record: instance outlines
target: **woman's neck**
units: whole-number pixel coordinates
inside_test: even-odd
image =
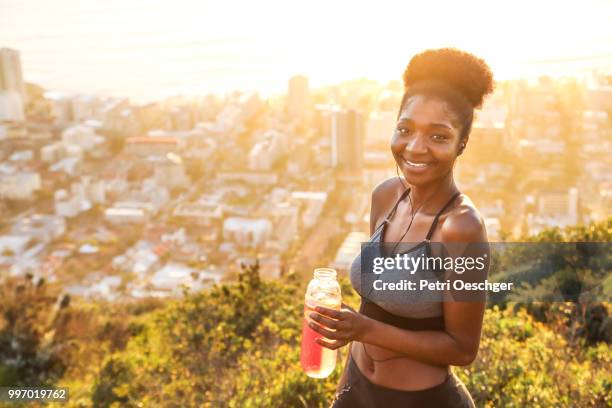
[[[418,209],[423,213],[437,212],[458,189],[455,184],[453,176],[451,171],[448,176],[433,183],[429,183],[424,185],[411,185],[410,199],[411,199],[413,208]]]

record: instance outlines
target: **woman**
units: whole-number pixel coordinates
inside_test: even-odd
[[[371,243],[378,244],[384,256],[393,256],[399,243],[421,242],[402,254],[417,256],[429,249],[430,240],[448,246],[456,244],[487,243],[486,232],[482,218],[469,198],[459,192],[453,177],[453,165],[467,146],[475,108],[481,107],[484,97],[493,90],[492,73],[484,61],[470,54],[454,49],[438,49],[426,51],[413,57],[404,72],[405,91],[400,107],[396,129],[391,141],[391,151],[403,176],[387,180],[376,187],[372,194],[370,223]],[[478,349],[484,311],[484,301],[458,301],[446,293],[438,302],[421,302],[410,299],[411,293],[405,291],[399,299],[382,290],[372,297],[372,289],[361,283],[365,272],[361,270],[362,261],[358,255],[351,266],[351,282],[362,298],[359,313],[345,306],[339,311],[318,307],[312,317],[311,327],[330,341],[319,339],[320,344],[333,350],[350,343],[348,359],[332,407],[470,407],[475,405],[466,388],[448,367],[468,365],[475,359]]]

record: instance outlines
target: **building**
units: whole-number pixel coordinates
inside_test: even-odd
[[[361,249],[361,244],[368,241],[369,239],[368,235],[363,232],[353,231],[348,234],[341,245],[331,266],[333,268],[342,273],[348,273],[352,262]]]
[[[76,176],[81,170],[81,162],[79,158],[75,157],[67,157],[50,166],[48,171],[55,172],[63,172],[71,176]]]
[[[363,116],[355,110],[348,110],[348,111],[336,109],[332,112],[331,119],[331,158],[332,166],[346,174],[355,175],[360,175],[363,169],[364,133],[364,123]]]
[[[184,203],[180,204],[174,209],[173,214],[174,216],[187,222],[191,225],[206,226],[214,226],[221,221],[223,214],[222,205],[215,203],[196,202],[194,203]]]
[[[102,180],[93,181],[90,177],[82,177],[80,182],[72,183],[70,192],[62,189],[55,192],[54,201],[56,214],[61,216],[70,218],[79,214],[92,208],[93,203],[101,204],[105,202],[105,182]]]
[[[32,198],[35,191],[41,189],[41,181],[39,173],[33,172],[19,172],[12,174],[0,174],[0,198],[3,198],[17,200],[23,200]]]
[[[241,247],[250,247],[252,248],[261,246],[267,241],[271,234],[272,226],[269,220],[262,218],[228,217],[223,224],[223,236],[225,240],[232,241]]]
[[[175,137],[131,137],[126,140],[125,150],[129,154],[133,154],[138,156],[161,155],[165,155],[172,152],[174,153],[178,153],[182,146],[181,140]]]
[[[465,150],[465,155],[474,159],[474,161],[481,162],[486,159],[490,160],[496,160],[500,150],[516,148],[516,146],[511,146],[510,138],[507,136],[504,122],[492,122],[476,121],[473,125],[470,137],[470,142],[469,149]]]
[[[100,107],[100,101],[96,97],[89,95],[80,95],[75,97],[72,101],[72,105],[73,117],[75,122],[83,122],[87,120],[93,119],[97,117],[97,113]]]
[[[612,72],[601,72],[596,74],[595,78],[589,86],[587,90],[586,100],[588,108],[597,110],[610,111],[612,110]]]
[[[487,237],[489,241],[498,241],[501,237],[501,223],[499,218],[495,217],[485,217],[484,220],[487,233]]]
[[[366,194],[360,194],[361,188],[355,192],[354,197],[344,215],[344,221],[349,224],[352,224],[355,229],[359,228],[360,224],[364,222],[364,216],[369,214],[370,201],[370,197]]]
[[[274,280],[280,278],[283,270],[283,264],[281,258],[278,254],[268,254],[268,255],[258,258],[259,268],[259,274],[262,279]]]
[[[227,182],[243,182],[249,184],[255,184],[276,185],[278,182],[278,175],[273,172],[218,172],[216,178],[221,184],[225,184]]]
[[[303,118],[310,103],[309,86],[309,82],[307,77],[302,75],[298,75],[291,78],[288,83],[287,102],[287,112],[291,120],[292,119],[299,119]]]
[[[314,108],[314,126],[318,133],[325,139],[329,139],[331,136],[331,118],[332,112],[336,109],[340,109],[336,105],[318,104]]]
[[[100,136],[96,135],[94,129],[88,126],[80,125],[75,125],[68,128],[62,132],[62,141],[67,145],[76,145],[85,151],[88,151],[94,148],[96,144],[101,143],[104,139]]]
[[[74,217],[83,212],[91,209],[91,202],[87,200],[80,194],[75,194],[74,189],[69,193],[65,190],[61,189],[54,192],[54,205],[56,214],[63,217],[70,218]]]
[[[313,147],[318,156],[329,152],[329,160],[318,158],[320,165],[328,165],[339,170],[345,174],[354,175],[359,175],[363,169],[364,141],[366,129],[366,121],[360,113],[354,110],[346,110],[337,105],[317,105],[315,109],[315,126],[319,131],[322,137],[318,144]]]
[[[184,187],[188,186],[189,180],[185,168],[179,156],[172,153],[168,153],[167,157],[162,157],[161,160],[156,160],[154,164],[154,178],[159,186],[163,186],[167,188]]]
[[[556,217],[561,216],[571,218],[570,224],[575,224],[578,219],[578,204],[579,196],[577,188],[571,188],[567,191],[552,191],[542,193],[538,198],[538,215],[550,217]]]
[[[169,123],[169,127],[174,130],[188,130],[192,129],[195,123],[194,116],[195,116],[191,106],[175,106],[170,108],[167,114]]]
[[[114,206],[105,210],[105,219],[111,223],[120,225],[129,224],[145,224],[150,218],[151,211],[144,206],[133,204],[135,205],[127,205],[130,203],[119,203]]]
[[[209,132],[206,133],[212,136],[216,134],[219,136],[227,135],[239,131],[243,126],[245,122],[264,106],[264,105],[256,92],[245,92],[237,96],[235,100],[225,105],[225,106],[215,118],[215,124],[211,127],[203,128]]]
[[[29,236],[40,242],[49,242],[59,237],[66,232],[66,223],[64,218],[54,215],[48,215],[36,214],[29,217],[22,218],[18,222],[14,224],[10,235],[18,235]]]
[[[159,264],[159,257],[155,250],[155,244],[145,240],[140,240],[127,250],[124,254],[113,257],[111,264],[113,268],[126,272],[131,272],[137,274],[142,280],[150,270],[155,266]]]
[[[4,121],[9,122],[23,122],[25,118],[24,111],[23,103],[20,95],[15,91],[4,91],[0,90],[0,122]]]
[[[272,204],[272,208],[270,214],[270,218],[273,224],[273,232],[272,239],[268,243],[268,247],[272,247],[277,251],[285,251],[296,238],[298,233],[299,225],[299,211],[298,207],[287,202],[277,202]]]
[[[547,191],[543,192],[537,197],[535,214],[530,213],[527,218],[528,232],[531,235],[537,234],[546,229],[557,227],[563,228],[564,227],[575,225],[580,221],[579,204],[579,192],[577,188],[571,188],[566,191]]]
[[[289,174],[299,179],[303,176],[303,174],[313,170],[311,167],[315,159],[313,156],[313,149],[309,141],[298,139],[293,141],[294,147],[292,148],[292,152],[298,152],[298,154],[291,154],[291,160],[287,160],[286,167]],[[329,154],[325,157],[329,158]]]
[[[364,138],[366,145],[372,146],[373,145],[383,145],[388,146],[395,131],[396,125],[396,113],[391,111],[384,111],[382,112],[372,112],[367,119],[365,126],[365,134]]]
[[[53,163],[65,158],[70,157],[76,158],[80,160],[83,156],[83,149],[77,145],[67,144],[61,141],[59,141],[47,145],[42,147],[40,151],[40,156],[42,161],[46,163]]]
[[[44,95],[45,100],[48,101],[50,108],[50,114],[56,124],[65,124],[73,120],[73,107],[71,98],[64,94],[59,92],[52,91],[48,92],[45,92]]]
[[[27,94],[26,95],[25,83],[23,79],[22,70],[19,52],[15,50],[7,48],[0,48],[0,91],[12,91],[17,93],[21,100],[22,104],[26,102]]]
[[[89,176],[83,176],[79,184],[79,188],[83,189],[83,193],[86,198],[93,203],[100,204],[105,203],[106,199],[106,182],[103,180],[96,180]]]
[[[170,193],[166,187],[158,185],[154,178],[147,178],[141,184],[141,189],[134,191],[135,190],[129,191],[127,200],[147,208],[155,214],[165,205],[170,201]]]
[[[288,138],[286,135],[276,131],[269,131],[264,133],[260,140],[258,140],[250,151],[248,156],[249,164],[249,168],[252,170],[270,170],[274,163],[283,155],[287,153],[289,146]]]
[[[20,151],[16,151],[9,156],[9,161],[16,162],[25,162],[30,161],[34,158],[34,154],[32,150],[18,150]]]
[[[141,116],[145,124],[147,120],[139,114],[143,111],[131,107],[127,98],[110,98],[104,101],[97,116],[103,123],[103,127],[107,133],[124,136],[123,137],[136,136],[142,131],[140,122]],[[157,114],[156,118],[161,120],[162,115]],[[147,128],[146,124],[143,127]]]
[[[168,296],[177,296],[181,294],[183,285],[192,290],[199,290],[203,287],[203,283],[199,280],[200,271],[180,263],[173,262],[169,262],[153,274],[148,282],[158,291],[157,296],[163,296],[162,293]]]
[[[213,139],[209,137],[202,136],[200,137],[190,137],[187,141],[184,153],[184,157],[187,159],[198,160],[205,164],[210,164],[210,159],[214,154],[217,149],[218,143]]]
[[[296,204],[300,208],[301,216],[301,229],[308,229],[315,225],[320,215],[327,200],[328,194],[324,192],[296,191],[291,194],[291,202]]]
[[[0,237],[0,258],[9,258],[11,261],[15,255],[19,255],[24,252],[30,242],[32,237],[27,235],[5,235]],[[4,264],[4,262],[0,262],[0,264]]]

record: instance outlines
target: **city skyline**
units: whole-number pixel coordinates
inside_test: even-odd
[[[424,48],[447,46],[463,48],[485,58],[499,79],[536,76],[546,73],[552,76],[584,73],[595,67],[612,68],[612,43],[605,28],[612,15],[612,4],[594,0],[587,3],[553,5],[543,2],[505,9],[504,4],[494,11],[483,1],[443,5],[447,13],[438,13],[440,3],[399,9],[390,2],[348,7],[343,1],[329,5],[315,4],[297,9],[289,4],[269,2],[253,4],[235,2],[225,5],[186,1],[171,5],[139,1],[94,3],[63,0],[52,5],[2,0],[0,46],[20,50],[25,80],[52,90],[95,94],[101,96],[126,96],[138,103],[180,94],[195,95],[226,92],[237,89],[256,90],[265,95],[283,92],[290,77],[300,73],[308,76],[314,88],[361,77],[381,81],[398,80],[409,57]],[[465,8],[483,11],[457,19],[452,17]],[[554,38],[545,34],[554,31]]]

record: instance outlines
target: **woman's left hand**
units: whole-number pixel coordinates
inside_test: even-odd
[[[326,338],[326,339],[317,338],[316,342],[325,347],[331,349],[336,349],[345,345],[354,340],[360,340],[368,329],[369,319],[343,304],[341,310],[332,309],[321,306],[317,306],[314,311],[308,315],[313,321],[309,322],[309,327]],[[333,341],[325,341],[327,339]]]

